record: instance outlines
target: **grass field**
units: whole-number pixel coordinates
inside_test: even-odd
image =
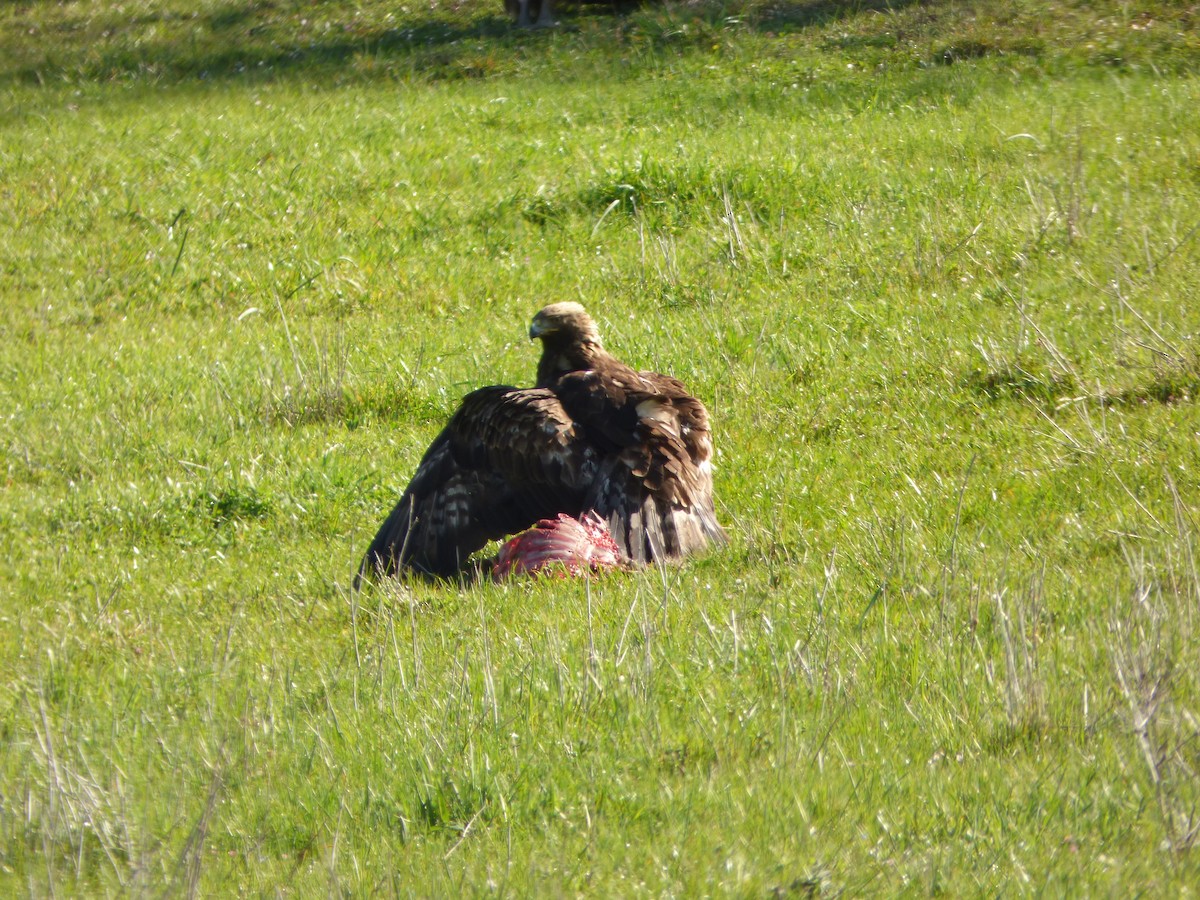
[[[0,894],[298,894],[633,896],[1182,895],[1200,883],[1200,115],[1200,5],[1165,2],[751,0],[567,12],[553,31],[512,30],[495,2],[401,5],[373,0],[20,2],[0,9]],[[710,406],[716,425],[718,510],[731,546],[672,570],[554,583],[349,587],[360,555],[458,398],[480,384],[531,383],[537,350],[524,337],[532,313],[554,300],[583,301],[623,360],[680,377]]]

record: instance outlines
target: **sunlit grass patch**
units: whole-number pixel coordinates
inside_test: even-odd
[[[752,895],[1180,892],[1195,882],[1197,516],[1198,138],[1196,10],[1170,3],[686,3],[564,8],[562,28],[514,30],[499,4],[282,3],[5,4],[0,27],[0,741],[0,884],[39,894],[298,892]],[[555,299],[584,302],[619,358],[682,378],[714,414],[718,513],[732,543],[677,568],[583,581],[389,583],[355,594],[349,585],[367,543],[461,395],[486,383],[531,383],[530,314]]]

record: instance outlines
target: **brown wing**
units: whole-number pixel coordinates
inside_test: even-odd
[[[608,365],[563,376],[553,389],[569,415],[577,422],[605,459],[585,503],[605,518],[618,545],[635,562],[676,559],[713,543],[723,543],[726,538],[716,519],[712,494],[712,447],[707,410],[677,379],[652,373],[639,373],[615,361]]]
[[[470,555],[490,541],[527,528],[540,519],[565,511],[578,515],[599,468],[597,457],[551,391],[495,386],[471,392],[424,455],[411,482],[365,554],[354,584],[357,588],[364,576],[391,574],[406,567],[429,575],[448,576],[458,571]]]

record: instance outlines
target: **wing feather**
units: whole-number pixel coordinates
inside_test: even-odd
[[[540,519],[565,511],[580,512],[587,487],[595,482],[598,466],[596,455],[550,390],[494,386],[470,393],[422,458],[410,484],[366,551],[355,584],[365,576],[391,574],[406,566],[429,575],[450,576],[460,569],[470,555],[489,542],[528,527]]]
[[[707,412],[702,402],[690,394],[681,382],[668,376],[634,371],[615,360],[588,370],[569,373],[560,378],[554,389],[564,408],[596,444],[609,454],[587,500],[606,521],[620,548],[635,562],[676,559],[714,543],[725,543],[725,536],[716,519],[712,497],[712,444]]]

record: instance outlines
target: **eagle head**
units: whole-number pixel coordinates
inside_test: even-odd
[[[560,302],[545,307],[534,316],[530,328],[530,339],[542,339],[542,354],[537,367],[537,388],[551,388],[559,378],[569,373],[591,369],[601,360],[607,358],[595,323],[580,304],[575,302]]]
[[[545,307],[534,316],[529,331],[530,339],[541,338],[545,342],[547,338],[553,338],[555,343],[573,344],[582,343],[600,344],[600,336],[594,320],[590,317],[582,305],[576,302],[560,302]]]

